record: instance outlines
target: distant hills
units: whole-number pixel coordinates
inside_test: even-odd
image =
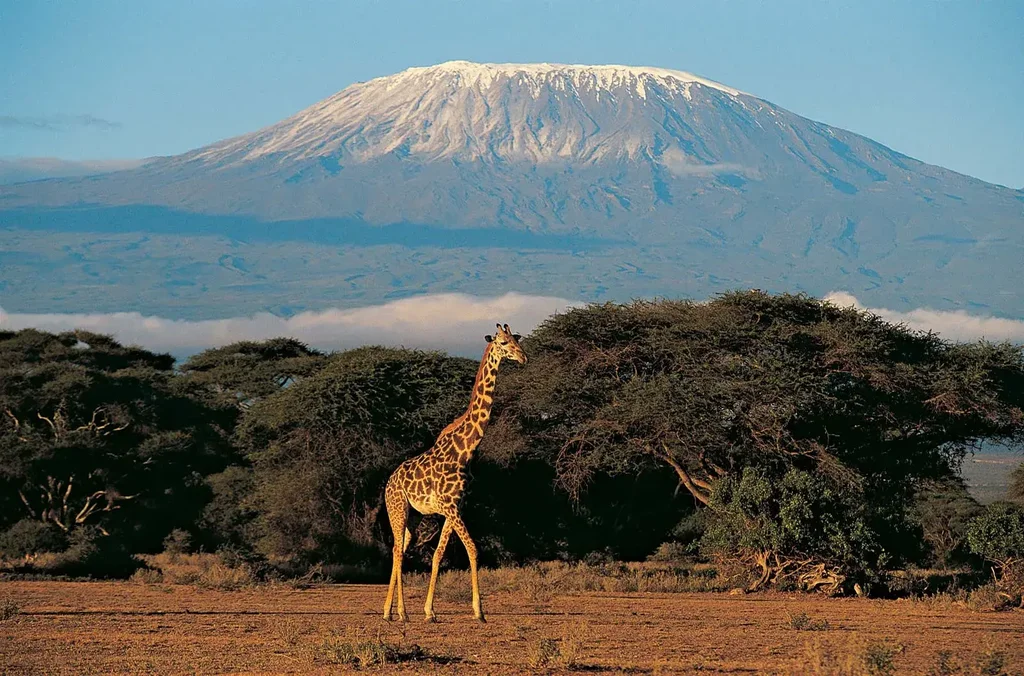
[[[1024,193],[919,162],[857,134],[812,121],[745,92],[683,72],[652,68],[451,62],[357,84],[270,127],[175,156],[152,159],[135,168],[96,175],[36,181],[0,187],[0,306],[9,311],[55,312],[133,310],[187,318],[363,305],[411,295],[449,291],[493,295],[508,291],[589,300],[658,295],[703,297],[732,288],[803,291],[818,295],[841,288],[870,305],[964,310],[1024,318],[1019,262],[1024,256]]]

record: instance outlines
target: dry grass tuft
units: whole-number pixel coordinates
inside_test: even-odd
[[[846,649],[837,653],[825,646],[818,640],[806,643],[803,653],[794,662],[788,673],[798,676],[890,676],[896,673],[898,656],[903,652],[904,646],[887,641],[861,641],[855,638]]]
[[[203,553],[188,554],[168,552],[155,555],[142,555],[138,557],[146,564],[146,568],[137,570],[131,577],[131,581],[142,584],[168,584],[191,585],[201,588],[223,590],[236,590],[257,585],[258,579],[251,567],[244,563],[233,565],[226,564],[219,554]]]
[[[559,643],[559,651],[562,665],[571,669],[580,666],[585,654],[584,650],[589,634],[586,624],[581,621],[572,624],[565,628]]]
[[[950,651],[941,651],[936,655],[935,662],[928,672],[928,676],[1009,676],[1022,673],[1018,671],[1009,671],[1012,667],[1006,654],[991,645],[983,651],[972,658],[958,657]]]
[[[528,665],[534,668],[540,668],[554,665],[560,657],[560,652],[556,639],[544,637],[539,639],[532,644],[528,656]]]
[[[577,669],[583,667],[584,650],[589,633],[585,624],[581,622],[577,622],[565,627],[560,638],[542,637],[531,643],[527,656],[528,665],[535,668],[558,666],[568,669]]]
[[[480,569],[480,585],[490,593],[509,593],[524,596],[536,603],[549,601],[556,594],[587,592],[644,592],[667,593],[721,591],[729,588],[729,581],[720,577],[713,566],[700,564],[672,565],[652,562],[591,564],[553,561],[521,566],[510,566],[493,569]],[[436,598],[449,602],[468,603],[471,598],[471,585],[468,571],[443,571],[439,576]],[[409,575],[409,585],[426,589],[430,575],[421,573]]]
[[[17,603],[10,599],[0,600],[0,622],[5,622],[15,617],[20,613],[21,609]]]
[[[407,644],[403,630],[398,640],[387,637],[385,631],[378,629],[372,636],[359,632],[322,631],[306,651],[311,661],[317,664],[345,666],[357,669],[370,669],[411,662],[431,662],[437,664],[448,664],[459,661],[456,657],[435,655],[416,644]]]
[[[994,584],[988,584],[972,590],[959,590],[916,597],[912,597],[912,601],[940,608],[950,608],[959,607],[981,612],[996,612],[1012,610],[1022,606],[1024,601],[1018,597],[1004,591]]]
[[[827,631],[831,628],[829,622],[823,619],[817,620],[813,619],[804,612],[790,614],[790,626],[797,631]]]

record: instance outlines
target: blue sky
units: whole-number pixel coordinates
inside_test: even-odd
[[[750,92],[805,116],[861,133],[914,157],[1004,185],[1024,188],[1024,2],[992,0],[801,2],[794,0],[681,2],[548,0],[267,2],[258,0],[45,2],[0,0],[0,156],[48,156],[76,159],[128,158],[172,154],[270,124],[355,82],[416,66],[446,61],[614,63],[684,69]]]

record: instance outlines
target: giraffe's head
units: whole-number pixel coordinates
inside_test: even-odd
[[[528,360],[519,343],[521,335],[511,333],[507,324],[503,325],[497,324],[497,331],[494,336],[486,335],[485,340],[492,345],[491,350],[495,351],[500,359],[508,358],[521,364],[526,364]]]

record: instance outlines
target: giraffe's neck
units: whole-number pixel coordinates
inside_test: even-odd
[[[463,415],[458,418],[442,434],[442,438],[446,433],[451,434],[452,446],[458,455],[459,462],[463,464],[468,463],[481,440],[490,418],[493,396],[500,359],[492,344],[488,344],[477,372],[468,409]]]

